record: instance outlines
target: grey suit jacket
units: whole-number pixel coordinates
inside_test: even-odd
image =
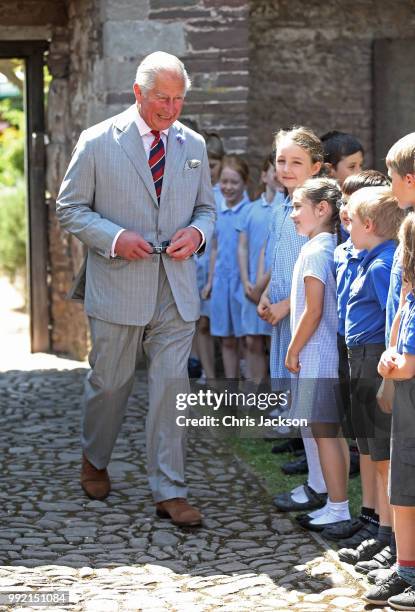
[[[170,239],[177,230],[192,224],[201,230],[208,242],[213,231],[215,216],[215,208],[205,144],[202,137],[179,122],[175,122],[169,130],[163,183],[160,201],[158,206],[153,180],[141,138],[134,119],[137,108],[132,106],[124,112],[86,130],[81,134],[62,184],[57,201],[57,215],[61,225],[87,245],[86,277],[81,273],[78,278],[78,285],[85,281],[85,311],[90,316],[115,323],[131,325],[146,325],[154,313],[157,292],[159,267],[162,258],[171,289],[180,314],[186,322],[199,318],[199,298],[196,281],[196,265],[194,257],[184,261],[174,261],[167,255],[154,255],[148,260],[128,261],[110,256],[113,239],[121,228],[135,231],[154,244]]]

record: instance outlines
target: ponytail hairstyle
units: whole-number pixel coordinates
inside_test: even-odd
[[[309,128],[302,126],[294,126],[290,129],[280,129],[275,136],[274,145],[275,149],[277,149],[282,140],[286,138],[290,139],[295,144],[299,146],[306,151],[309,155],[313,164],[319,161],[323,166],[324,158],[324,152],[322,143],[316,134]]]
[[[401,225],[399,232],[399,239],[403,272],[403,280],[410,285],[412,292],[415,288],[415,213],[410,211],[406,216]]]
[[[331,231],[337,235],[337,241],[339,245],[342,242],[341,227],[339,211],[339,203],[341,200],[342,193],[336,180],[325,177],[310,178],[301,186],[295,189],[295,194],[306,198],[315,206],[324,201],[328,203],[331,211],[331,216],[329,220]]]

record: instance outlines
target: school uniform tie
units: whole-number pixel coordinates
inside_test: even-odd
[[[160,203],[160,199],[165,163],[165,148],[159,131],[155,130],[150,130],[154,137],[154,139],[151,145],[149,159],[149,164],[153,178],[158,203]]]

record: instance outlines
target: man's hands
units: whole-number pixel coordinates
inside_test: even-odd
[[[124,230],[119,236],[115,245],[115,254],[120,257],[127,260],[149,259],[153,252],[153,248],[141,235],[136,232],[128,230]],[[188,227],[177,231],[171,239],[171,243],[166,252],[172,259],[181,260],[188,259],[198,248],[202,239],[200,232],[196,228]]]
[[[127,260],[148,259],[150,258],[153,250],[152,246],[139,234],[133,231],[125,230],[119,236],[115,245],[115,253],[120,257]]]
[[[171,243],[166,252],[171,258],[179,261],[187,259],[191,257],[201,244],[202,238],[201,234],[195,227],[187,227],[177,231],[171,239]]]

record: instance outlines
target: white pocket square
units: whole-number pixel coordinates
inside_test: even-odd
[[[201,160],[195,159],[189,159],[191,160],[187,160],[184,167],[185,170],[189,170],[197,168],[201,164]]]

